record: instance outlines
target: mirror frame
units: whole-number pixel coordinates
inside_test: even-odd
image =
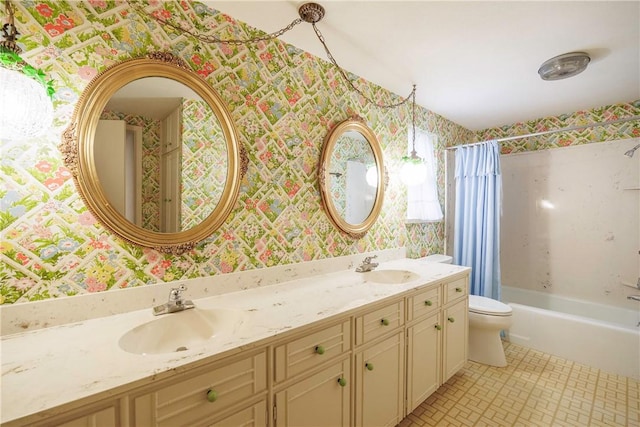
[[[319,165],[318,177],[323,208],[331,221],[340,231],[355,239],[361,239],[375,223],[381,211],[383,205],[386,173],[383,162],[383,154],[379,142],[372,129],[368,127],[362,117],[355,115],[339,123],[329,132],[325,138]],[[378,172],[376,194],[373,206],[369,215],[361,224],[351,224],[341,217],[331,197],[331,193],[328,187],[331,155],[340,137],[347,131],[357,131],[364,137],[371,147]]]
[[[104,227],[129,243],[177,255],[193,249],[198,242],[208,237],[221,226],[231,212],[239,195],[240,183],[248,168],[248,157],[245,148],[240,142],[229,112],[221,99],[207,82],[196,73],[181,59],[168,52],[153,52],[144,56],[122,61],[106,69],[93,78],[81,95],[75,107],[71,122],[62,135],[62,141],[59,148],[63,155],[63,161],[72,174],[77,189],[88,209]],[[185,231],[166,233],[147,230],[130,222],[109,203],[99,181],[94,160],[94,136],[100,116],[108,101],[120,88],[133,81],[144,77],[165,77],[188,86],[208,104],[219,121],[224,135],[227,152],[227,178],[218,203],[209,216],[199,224]]]

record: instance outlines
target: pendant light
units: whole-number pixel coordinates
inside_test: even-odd
[[[41,136],[50,128],[53,117],[53,108],[51,97],[54,92],[52,81],[47,81],[44,72],[33,67],[24,61],[19,55],[23,51],[16,43],[17,38],[20,34],[14,24],[14,10],[10,0],[5,0],[5,7],[7,22],[3,25],[0,36],[5,40],[0,41],[0,140],[18,140]]]
[[[400,179],[402,183],[408,186],[421,184],[425,182],[427,177],[427,169],[424,160],[418,156],[415,147],[416,136],[415,113],[416,108],[415,97],[415,84],[412,94],[412,132],[411,136],[412,142],[412,150],[409,156],[404,156],[402,159],[402,165],[400,171]]]

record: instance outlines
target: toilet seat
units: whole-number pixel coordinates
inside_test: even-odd
[[[485,315],[496,316],[510,316],[512,313],[512,308],[508,305],[493,299],[481,296],[473,295],[469,295],[469,312]]]

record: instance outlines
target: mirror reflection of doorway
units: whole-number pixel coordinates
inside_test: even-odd
[[[141,225],[141,192],[142,184],[141,179],[142,163],[142,127],[128,125],[122,120],[99,120],[96,131],[94,158],[96,169],[108,201],[128,220],[137,225]]]
[[[367,172],[367,167],[362,161],[356,160],[348,160],[346,170],[346,222],[350,224],[360,224],[368,217],[371,212],[376,193],[376,188],[369,185],[366,178]]]

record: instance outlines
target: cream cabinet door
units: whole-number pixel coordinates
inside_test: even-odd
[[[330,366],[317,373],[303,379],[275,394],[275,405],[274,410],[275,426],[279,427],[284,426],[300,427],[311,426],[326,426],[337,427],[350,425],[351,411],[351,379],[349,358]]]
[[[245,427],[265,427],[268,425],[267,418],[268,420],[267,411],[267,401],[265,399],[243,410],[237,412],[230,416],[211,424],[210,427],[236,427],[240,426]]]
[[[443,330],[444,334],[443,353],[443,375],[442,382],[444,383],[458,371],[463,368],[467,361],[468,331],[468,307],[467,298],[464,298],[456,303],[446,308],[443,312]]]
[[[174,427],[181,426],[191,427],[208,425],[216,420],[245,409],[254,403],[265,399],[267,394],[267,352],[263,350],[253,355],[246,356],[201,367],[190,375],[185,375],[174,380],[165,381],[154,389],[142,390],[139,395],[135,394],[130,395],[129,409],[132,413],[133,425],[138,426]]]
[[[67,427],[91,427],[114,426],[119,426],[121,425],[118,412],[116,406],[112,406],[107,408],[89,413],[89,414],[78,417],[66,422],[60,423],[49,421],[44,424],[48,426]]]
[[[404,386],[405,382],[404,371],[404,330],[356,354],[356,373],[357,378],[355,403],[356,409],[355,426],[371,427],[380,426],[395,426],[403,418],[404,408]]]
[[[410,413],[432,394],[441,384],[441,370],[442,328],[440,322],[440,314],[439,312],[407,328],[407,413]]]

